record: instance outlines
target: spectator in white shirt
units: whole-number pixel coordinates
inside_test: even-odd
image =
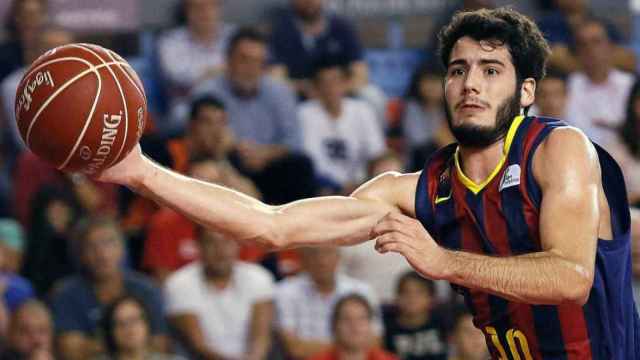
[[[335,303],[343,296],[350,293],[357,293],[367,298],[375,310],[376,314],[374,325],[377,335],[381,334],[381,324],[379,315],[378,302],[372,290],[367,284],[337,272],[339,257],[338,249],[334,247],[315,247],[301,249],[302,265],[305,271],[296,276],[285,279],[277,286],[275,297],[277,313],[277,328],[287,354],[294,359],[302,359],[312,356],[328,349],[332,342],[330,319]]]
[[[165,289],[169,321],[173,324],[195,357],[205,359],[236,359],[257,360],[265,358],[270,347],[271,339],[270,332],[273,315],[273,290],[274,284],[272,275],[260,266],[237,261],[238,245],[220,234],[200,228],[198,228],[198,242],[201,259],[180,269],[168,278]]]
[[[567,117],[568,122],[582,129],[592,140],[606,148],[612,143],[618,141],[617,130],[624,119],[627,98],[634,81],[633,75],[613,68],[611,60],[612,45],[604,25],[595,19],[588,19],[577,28],[575,33],[577,53],[583,70],[571,74],[568,81],[569,95]]]
[[[318,96],[317,100],[311,100],[300,106],[298,113],[303,135],[303,148],[312,159],[316,170],[323,182],[343,192],[351,190],[365,179],[367,162],[383,153],[386,147],[382,130],[377,122],[375,113],[366,102],[346,97],[348,82],[345,68],[330,59],[325,59],[316,65],[313,78],[315,88]]]

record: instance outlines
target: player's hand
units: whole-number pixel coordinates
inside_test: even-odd
[[[424,228],[419,221],[410,217],[397,213],[389,213],[378,222],[371,231],[372,238],[376,238],[376,250],[382,254],[389,252],[393,252],[398,253],[405,257],[409,263],[417,272],[426,277],[436,280],[443,279],[447,265],[446,256],[446,251],[437,244]]]
[[[111,167],[105,170],[95,178],[96,180],[129,186],[141,181],[145,174],[145,166],[148,161],[143,155],[139,144],[137,144],[125,158]]]

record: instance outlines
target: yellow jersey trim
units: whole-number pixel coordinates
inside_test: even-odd
[[[479,184],[476,183],[464,174],[461,168],[459,160],[459,147],[455,150],[454,159],[456,168],[456,172],[460,180],[465,187],[477,195],[482,190],[486,187],[500,171],[504,164],[517,130],[524,119],[524,116],[520,115],[515,118],[508,131],[505,140],[503,150],[503,154],[499,162],[489,176]]]

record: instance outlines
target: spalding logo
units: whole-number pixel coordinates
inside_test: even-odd
[[[116,136],[118,132],[118,127],[122,121],[123,111],[119,111],[119,115],[115,115],[103,114],[103,125],[101,141],[96,153],[89,163],[85,172],[88,174],[94,174],[101,168],[112,150],[112,147],[116,139]],[[82,157],[82,153],[79,155]]]

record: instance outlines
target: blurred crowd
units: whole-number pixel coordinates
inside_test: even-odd
[[[221,359],[462,360],[487,359],[483,335],[474,326],[458,294],[447,285],[419,277],[398,254],[378,255],[370,243],[346,248],[318,247],[272,253],[200,227],[169,208],[164,208],[122,188],[95,182],[85,176],[59,173],[26,150],[16,128],[13,111],[17,84],[31,62],[47,49],[84,39],[50,20],[47,0],[13,0],[5,24],[6,39],[0,46],[0,319],[0,359]],[[329,11],[322,0],[288,0],[264,26],[242,26],[225,21],[222,15],[223,0],[182,0],[176,10],[176,22],[153,34],[153,82],[145,84],[149,93],[157,94],[141,144],[147,154],[161,164],[204,181],[225,185],[274,205],[318,195],[348,194],[365,180],[387,171],[419,171],[430,153],[453,141],[446,122],[443,94],[443,70],[433,57],[435,34],[424,34],[424,60],[416,69],[404,97],[390,97],[371,79],[358,29],[351,19]],[[637,58],[620,30],[611,22],[594,15],[586,0],[553,0],[537,21],[553,48],[547,77],[538,84],[534,114],[562,119],[579,128],[616,158],[626,177],[628,198],[633,207],[640,205],[640,82],[636,74]],[[640,301],[640,214],[633,210],[635,301]],[[436,24],[445,24],[455,11],[493,6],[492,0],[456,2]]]

